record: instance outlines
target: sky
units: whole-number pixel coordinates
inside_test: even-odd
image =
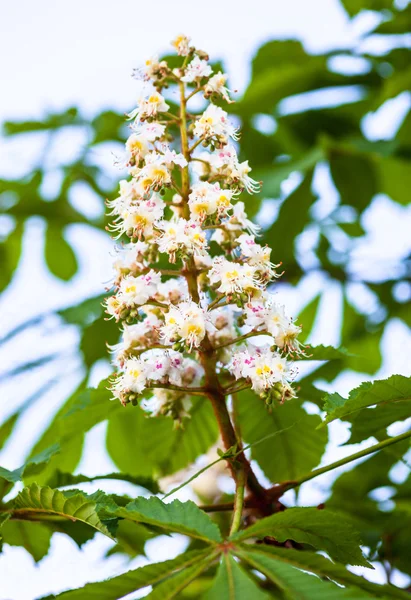
[[[136,84],[129,74],[147,57],[168,49],[169,41],[180,32],[189,34],[196,45],[207,50],[213,58],[222,58],[230,77],[230,87],[242,92],[248,82],[250,59],[263,42],[273,38],[296,38],[302,40],[308,50],[315,53],[333,47],[352,47],[372,17],[360,18],[351,24],[338,0],[265,0],[209,0],[205,2],[158,0],[151,2],[120,0],[72,0],[69,4],[50,0],[25,0],[9,3],[1,2],[0,35],[0,76],[3,83],[0,101],[0,120],[41,117],[50,110],[60,110],[74,104],[82,107],[88,116],[103,108],[128,109],[134,105],[137,95]],[[51,554],[37,566],[23,549],[6,547],[0,558],[0,600],[28,600],[116,574],[128,568],[124,558],[115,556],[103,562],[102,558],[110,546],[101,536],[86,544],[81,552],[70,539],[58,534],[53,537]],[[4,307],[11,297],[15,299],[12,313],[4,318],[14,318],[19,311],[35,312],[44,300],[44,284],[48,292],[50,306],[57,305],[64,296],[68,301],[86,293],[97,293],[109,278],[109,261],[91,253],[74,283],[67,286],[48,277],[36,254],[40,246],[41,230],[35,225],[28,232],[29,238],[18,280],[0,306]],[[29,414],[21,429],[27,443],[35,439],[38,427],[45,424],[58,405],[59,387]],[[93,449],[103,443],[104,426],[99,426],[88,435],[86,455],[81,466],[82,472],[114,470],[108,458],[103,458],[96,469]],[[184,539],[177,536],[165,545],[163,539],[148,544],[148,559],[168,559],[184,547]],[[404,212],[387,212],[382,205],[380,216],[371,215],[376,230],[389,220],[391,230],[405,228]],[[68,345],[76,341],[76,332],[68,329],[60,339],[29,339],[25,349],[34,353],[37,342],[53,349],[53,344]],[[25,450],[14,441],[1,456],[4,467],[19,466]],[[383,373],[406,371],[406,352],[402,352],[400,367],[397,356],[386,350]],[[404,349],[410,340],[402,327],[395,323],[383,345],[392,348],[394,337]],[[322,501],[324,490],[315,484],[307,489],[307,501]],[[314,295],[318,281],[306,281],[302,297]],[[31,288],[29,304],[24,291],[27,281],[33,281],[33,272],[39,281]],[[80,249],[85,249],[85,240],[74,230],[73,239]],[[96,242],[108,256],[110,243],[99,238]],[[345,431],[334,428],[334,442],[344,440]],[[10,363],[12,356],[3,358],[3,372]],[[384,121],[390,129],[393,110]],[[343,391],[348,383],[342,381],[338,391]],[[374,253],[379,250],[379,242],[374,240]],[[8,408],[0,405],[0,418]],[[129,565],[136,567],[143,559],[138,559]],[[76,367],[76,358],[68,357],[73,363],[73,372]],[[27,385],[32,385],[28,374]]]

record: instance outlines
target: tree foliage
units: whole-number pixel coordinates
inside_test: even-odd
[[[411,52],[400,37],[411,29],[411,6],[398,10],[387,0],[363,2],[344,0],[342,4],[352,19],[364,8],[383,12],[373,34],[390,38],[390,50],[380,55],[353,50],[336,51],[313,56],[297,40],[271,41],[260,48],[253,60],[250,82],[242,97],[228,108],[242,123],[241,154],[252,159],[254,170],[264,183],[261,194],[253,199],[249,212],[262,219],[264,241],[271,245],[286,269],[281,285],[294,286],[316,273],[325,282],[321,293],[332,284],[340,291],[341,309],[340,348],[316,346],[305,357],[310,366],[298,380],[298,400],[267,410],[255,396],[242,390],[235,400],[236,419],[250,456],[270,482],[263,502],[245,499],[248,526],[230,537],[228,517],[235,501],[229,493],[218,510],[214,497],[203,498],[205,511],[191,502],[161,500],[161,478],[187,468],[219,442],[218,429],[210,404],[197,398],[182,429],[175,429],[169,418],[148,419],[141,409],[109,402],[106,380],[93,389],[86,384],[94,366],[108,354],[106,345],[118,342],[118,328],[104,320],[101,294],[52,311],[61,329],[72,325],[78,329],[81,385],[63,403],[45,430],[41,431],[23,466],[13,470],[0,467],[0,534],[2,543],[23,547],[38,561],[48,554],[51,536],[57,531],[70,537],[80,546],[98,532],[113,541],[113,551],[135,556],[144,553],[145,542],[168,531],[186,535],[190,542],[187,550],[175,559],[135,569],[113,578],[54,596],[61,599],[88,598],[114,599],[151,585],[150,598],[196,597],[244,600],[251,598],[359,598],[408,598],[410,594],[390,584],[392,568],[410,576],[411,476],[400,484],[391,475],[397,464],[408,465],[409,437],[400,436],[387,446],[392,424],[406,421],[411,413],[411,380],[400,375],[361,384],[347,396],[323,392],[320,381],[330,383],[346,369],[373,377],[382,365],[381,340],[388,323],[397,318],[410,325],[410,311],[396,291],[409,277],[409,263],[381,265],[373,276],[368,265],[360,269],[353,258],[357,244],[365,239],[364,218],[383,194],[400,207],[409,203],[411,163],[411,113],[407,114],[392,139],[372,140],[364,134],[364,118],[409,88]],[[2,260],[1,290],[6,290],[18,273],[28,220],[35,215],[44,221],[44,263],[51,274],[63,281],[72,281],[82,265],[66,233],[76,224],[90,231],[104,232],[103,199],[114,195],[117,184],[92,158],[98,147],[124,141],[123,115],[108,110],[88,121],[76,107],[37,121],[4,123],[3,134],[12,140],[35,134],[50,139],[59,131],[85,130],[88,141],[73,161],[60,165],[61,183],[52,202],[42,191],[49,170],[44,155],[26,176],[0,180],[0,203],[12,226],[0,245]],[[336,419],[350,424],[350,445],[374,438],[378,446],[334,481],[325,508],[291,507],[282,497],[288,489],[298,489],[322,461],[328,438],[327,425]],[[82,456],[85,433],[102,422],[107,423],[106,449],[119,472],[92,476],[73,474]],[[89,495],[74,486],[103,479],[124,480],[158,497],[108,495],[100,491]],[[8,444],[25,409],[39,399],[49,385],[48,381],[0,424],[0,449]],[[290,109],[290,97],[334,89],[335,105]],[[79,183],[101,199],[101,216],[91,217],[71,201]],[[370,562],[382,564],[388,573],[387,585],[377,585],[347,570],[347,564],[371,567]],[[319,171],[325,172],[336,193],[335,205],[323,212],[315,179]],[[42,313],[3,332],[5,346],[32,328],[40,330],[47,316]],[[308,337],[321,313],[322,300],[318,294],[299,314]],[[8,375],[15,379],[29,370],[39,370],[57,357],[39,353],[35,360],[21,364]],[[365,60],[360,74],[341,72],[332,66],[341,55]],[[353,283],[373,297],[373,309],[367,312],[351,301]],[[239,448],[220,450],[220,460],[235,470]],[[389,508],[378,500],[378,489],[388,486],[393,490]],[[340,93],[355,89],[358,94],[350,101],[340,101]],[[270,223],[263,217],[268,206],[276,209]],[[318,406],[320,415],[307,410],[309,402]],[[14,485],[22,481],[23,490],[16,493]]]

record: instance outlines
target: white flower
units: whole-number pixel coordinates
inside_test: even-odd
[[[188,298],[188,288],[187,283],[185,279],[181,277],[177,278],[172,278],[166,281],[159,284],[157,290],[155,298],[162,302],[169,302],[173,304],[176,304]]]
[[[289,388],[289,380],[291,376],[290,365],[286,359],[276,352],[272,352],[269,348],[258,349],[250,345],[248,347],[239,349],[233,353],[232,360],[228,368],[233,375],[238,379],[243,378],[250,379],[252,385],[252,389],[258,393],[272,389],[275,384],[280,383],[287,388]]]
[[[167,70],[167,63],[164,61],[159,62],[157,55],[147,59],[146,59],[143,66],[139,68],[133,70],[133,77],[144,80],[155,79],[162,73],[160,72]]]
[[[179,34],[171,43],[172,45],[177,51],[180,56],[187,56],[189,53],[189,48],[190,38],[182,34]]]
[[[164,113],[168,111],[170,107],[165,101],[164,97],[158,92],[154,91],[146,98],[140,98],[138,102],[138,106],[128,115],[128,118],[143,121],[148,118],[153,117],[160,113]]]
[[[185,301],[175,306],[171,305],[165,317],[164,325],[162,330],[162,334],[167,343],[173,343],[177,341],[183,340],[191,350],[194,347],[198,347],[205,335],[206,330],[204,312],[194,301]]]
[[[166,128],[165,125],[155,122],[146,122],[146,121],[139,125],[138,129],[136,129],[136,133],[142,135],[148,142],[152,142],[163,137]]]
[[[139,135],[136,133],[132,133],[128,139],[126,143],[127,159],[128,163],[132,157],[137,164],[149,151],[149,147],[148,142],[144,135]]]
[[[177,152],[168,148],[167,148],[164,153],[164,162],[167,164],[172,164],[177,165],[183,168],[187,166],[188,163],[186,159],[183,154],[179,153],[175,153]]]
[[[151,199],[144,202],[144,201],[126,211],[121,215],[123,220],[123,227],[122,229],[125,233],[131,229],[133,230],[133,236],[142,237],[146,239],[152,237],[154,224],[158,221],[162,219],[164,210],[164,204]]]
[[[168,253],[171,258],[171,262],[175,262],[175,255],[177,251],[185,246],[186,240],[185,229],[187,222],[185,219],[176,218],[173,220],[167,221],[163,221],[158,224],[158,228],[162,232],[157,241],[160,253]]]
[[[208,312],[206,326],[209,338],[213,343],[217,343],[223,340],[234,340],[237,334],[234,324],[234,315],[231,307],[221,307]]]
[[[229,136],[234,139],[238,139],[237,131],[232,124],[228,121],[227,114],[222,108],[211,103],[196,122],[194,128],[194,133],[197,137],[207,139],[214,138],[223,143],[227,143]]]
[[[263,298],[252,298],[244,307],[245,325],[253,330],[266,325],[266,310],[264,300]]]
[[[193,219],[202,221],[206,216],[214,213],[217,208],[216,197],[217,199],[217,191],[219,188],[219,184],[211,184],[207,182],[202,182],[192,186],[192,190],[190,194],[188,203],[190,208],[190,213]]]
[[[140,241],[136,243],[130,243],[126,245],[116,247],[116,259],[113,264],[113,268],[117,272],[118,276],[137,270],[143,266],[146,254],[149,247],[147,243]]]
[[[207,160],[218,175],[224,177],[228,185],[235,185],[246,189],[250,194],[259,192],[261,185],[249,176],[251,169],[246,161],[240,163],[235,148],[228,144],[221,149],[207,156],[202,156],[203,160]]]
[[[209,273],[210,284],[221,283],[217,289],[220,293],[227,294],[239,294],[243,293],[250,294],[254,291],[259,289],[260,285],[254,267],[233,262],[219,256],[214,259],[212,268]]]
[[[122,400],[124,395],[130,393],[140,394],[145,389],[147,382],[147,377],[146,366],[141,358],[133,357],[126,361],[123,374],[113,383],[112,389],[114,396]]]
[[[125,208],[129,206],[131,202],[134,197],[133,182],[125,180],[121,180],[119,184],[119,196],[111,201],[107,201],[107,205],[111,210],[110,215],[119,215]]]
[[[185,75],[180,79],[183,81],[189,83],[196,81],[209,76],[212,72],[210,65],[205,60],[201,60],[198,56],[195,56],[193,60],[189,64],[186,69]]]
[[[232,208],[231,202],[234,192],[230,190],[221,189],[219,183],[210,184],[209,182],[201,182],[192,186],[192,191],[189,196],[189,201],[190,213],[193,219],[202,222],[208,216],[217,212],[219,216],[226,215],[228,211]]]
[[[120,284],[117,299],[123,307],[129,307],[140,306],[146,303],[156,292],[157,287],[161,280],[161,275],[152,269],[148,273],[137,277],[134,277],[130,275],[124,277]]]
[[[245,207],[244,202],[240,201],[233,206],[233,213],[229,220],[225,224],[226,228],[230,230],[245,230],[254,235],[257,235],[260,229],[260,227],[248,219],[247,213],[245,211]]]
[[[198,224],[181,218],[176,217],[173,221],[164,221],[158,224],[158,228],[163,231],[158,240],[159,251],[170,254],[171,262],[175,262],[175,257],[178,250],[184,254],[193,255],[202,255],[205,251],[207,247],[207,240],[204,232]]]
[[[274,277],[279,277],[275,269],[280,266],[272,263],[270,260],[271,256],[271,249],[267,245],[263,247],[256,242],[254,236],[246,234],[243,234],[238,237],[236,241],[239,245],[243,256],[246,257],[248,264],[256,267],[261,276],[271,279]]]
[[[221,95],[229,104],[233,101],[229,97],[229,91],[225,85],[228,76],[220,71],[209,79],[204,88],[204,94],[206,98],[207,98],[213,94]]]

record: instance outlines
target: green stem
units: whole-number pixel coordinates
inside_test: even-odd
[[[244,504],[245,482],[245,474],[244,465],[240,464],[236,471],[236,489],[232,522],[230,530],[230,536],[235,533],[240,529],[242,519],[242,515]]]
[[[341,466],[348,464],[353,461],[384,449],[389,446],[397,443],[411,437],[411,430],[409,431],[394,437],[387,439],[372,446],[328,465],[317,469],[295,481],[285,482],[279,486],[285,491],[295,488],[306,482],[323,474],[333,470]]]
[[[257,336],[262,335],[270,335],[270,333],[266,331],[257,331],[253,330],[248,333],[226,342],[214,347],[214,349],[219,349],[242,341],[248,338]]]
[[[224,391],[224,395],[230,395],[235,394],[246,389],[250,389],[251,387],[250,383],[245,383],[238,386],[239,387],[226,388],[222,391]]]
[[[155,383],[155,384],[146,386],[150,389],[165,389],[185,393],[192,395],[196,395],[207,396],[207,389],[200,387],[182,387],[174,385],[168,384],[164,384]]]

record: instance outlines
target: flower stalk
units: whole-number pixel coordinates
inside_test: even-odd
[[[250,388],[269,403],[269,398],[292,398],[292,353],[298,349],[297,337],[300,330],[275,302],[267,287],[278,275],[270,258],[271,250],[257,242],[258,227],[248,219],[241,193],[257,193],[260,185],[251,178],[248,161],[240,162],[232,141],[240,137],[225,111],[213,101],[219,98],[231,103],[224,73],[213,73],[205,53],[190,46],[186,37],[180,36],[174,44],[182,60],[180,67],[171,69],[165,61],[148,60],[141,76],[149,88],[130,115],[132,133],[127,141],[124,165],[128,167],[131,179],[120,183],[120,196],[108,203],[114,218],[111,228],[117,239],[130,240],[118,250],[120,256],[116,263],[115,293],[106,302],[108,314],[122,325],[123,341],[114,349],[119,370],[112,384],[113,395],[123,404],[139,404],[152,416],[167,415],[179,422],[191,417],[192,396],[205,396],[211,403],[225,451],[224,456],[236,484],[232,531],[241,526],[246,487],[264,515],[272,511],[271,501],[243,452],[241,436],[236,432],[227,404],[227,395]],[[163,91],[170,87],[179,91],[179,112],[172,115]],[[200,92],[208,103],[202,114],[195,114],[187,108],[188,101]],[[249,339],[264,334],[272,336],[270,345],[255,345]],[[211,241],[219,246],[219,254],[212,257],[209,251]],[[146,389],[153,393],[152,399],[139,401]],[[179,129],[179,144],[175,137],[175,124]],[[229,379],[233,382],[225,389],[222,382]],[[165,269],[162,261],[177,266]]]

